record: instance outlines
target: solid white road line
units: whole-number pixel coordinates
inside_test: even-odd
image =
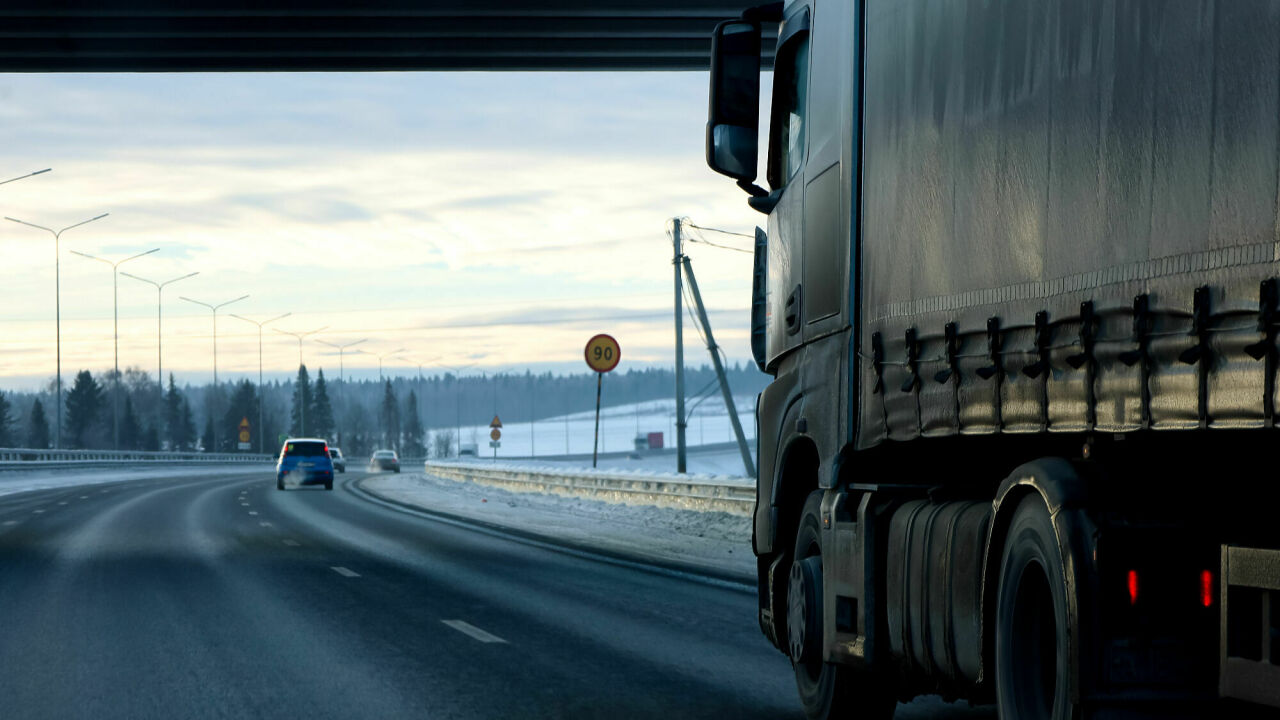
[[[334,566],[330,569],[345,577],[361,577],[358,573],[344,567],[338,566]]]
[[[507,641],[470,624],[461,620],[441,620],[442,623],[456,630],[465,634],[482,643],[507,643]]]

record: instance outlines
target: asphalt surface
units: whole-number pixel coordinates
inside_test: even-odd
[[[333,493],[313,487],[278,493],[267,474],[158,478],[0,496],[0,713],[6,718],[304,717],[309,718],[800,718],[788,662],[764,641],[754,621],[755,601],[750,589],[584,556],[494,532],[427,518],[368,501],[351,486],[361,473],[342,474]],[[970,717],[973,711],[927,703],[902,707],[899,717]]]

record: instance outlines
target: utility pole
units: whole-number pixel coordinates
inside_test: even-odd
[[[696,306],[700,323],[704,331],[705,337],[722,394],[737,441],[748,478],[756,476],[754,465],[738,416],[736,408],[720,357],[720,351],[714,340],[713,334],[689,259],[685,257],[682,262]],[[699,427],[703,427],[700,419]]]
[[[681,230],[681,218],[674,218],[672,235],[674,251],[673,261],[674,277],[675,365],[676,418],[675,422],[677,450],[677,473],[685,473],[687,469],[684,402],[685,397],[684,388],[682,322],[682,311],[681,264],[683,260]]]

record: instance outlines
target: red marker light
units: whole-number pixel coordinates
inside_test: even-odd
[[[1127,576],[1127,582],[1130,604],[1135,606],[1138,598],[1139,586],[1138,574],[1136,570],[1129,570]]]
[[[1213,573],[1208,570],[1203,570],[1200,575],[1200,599],[1203,607],[1208,608],[1212,606],[1213,602]]]

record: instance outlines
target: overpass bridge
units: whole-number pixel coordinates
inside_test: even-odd
[[[9,0],[0,5],[0,72],[378,71],[413,70],[705,70],[708,66],[710,33],[717,22],[738,16],[752,0],[305,0]]]

